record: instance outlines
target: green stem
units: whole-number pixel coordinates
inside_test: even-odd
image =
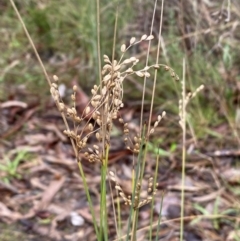
[[[100,88],[102,88],[101,81],[101,52],[100,35],[100,5],[99,0],[96,0],[96,5],[97,9],[96,13],[97,17],[96,19],[97,29],[97,49],[98,55],[97,53],[98,57],[98,66],[99,82]]]
[[[133,215],[132,228],[132,232],[131,241],[132,241],[136,240],[136,236],[137,224],[138,213],[138,209],[134,209],[133,211]]]
[[[130,233],[130,228],[131,226],[133,230],[132,221],[133,223],[133,221],[132,217],[136,217],[137,214],[134,214],[136,206],[135,208],[134,205],[135,201],[136,187],[138,182],[141,175],[142,160],[143,154],[143,145],[145,142],[144,135],[146,131],[146,125],[143,126],[143,132],[142,130],[141,136],[142,140],[140,146],[141,146],[140,151],[138,155],[137,162],[137,164],[135,168],[135,179],[133,180],[134,184],[133,185],[132,200],[132,204],[130,210],[128,224],[127,230],[126,241],[130,240],[129,239]],[[134,235],[133,232],[132,235]]]
[[[106,193],[106,183],[108,163],[109,145],[107,145],[106,148],[105,152],[105,156],[102,161],[101,172],[101,194],[100,213],[100,235],[103,239],[105,241],[109,240],[108,239],[108,229],[107,216],[107,212]]]
[[[182,116],[181,122],[182,126],[182,162],[182,173],[181,177],[182,181],[181,188],[181,211],[180,218],[181,216],[180,227],[180,241],[184,240],[183,239],[184,227],[184,206],[185,194],[184,190],[185,182],[185,175],[186,157],[186,103],[186,96],[185,77],[185,59],[183,59],[183,72],[182,91]]]
[[[95,213],[94,211],[92,202],[88,187],[82,166],[80,161],[79,160],[77,161],[81,177],[82,177],[84,188],[85,193],[86,193],[89,206],[91,214],[93,219],[93,223],[96,235],[97,235],[97,240],[99,241],[101,240],[99,234],[99,230],[98,230],[96,218]]]

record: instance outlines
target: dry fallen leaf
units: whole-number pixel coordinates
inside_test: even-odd
[[[22,216],[20,213],[12,211],[7,207],[4,203],[0,202],[0,218],[4,219],[5,221],[7,218],[7,221],[15,221],[23,217]]]
[[[220,173],[220,174],[222,177],[223,178],[228,182],[231,183],[239,183],[240,181],[240,169],[238,168],[229,168],[221,172]]]
[[[42,198],[39,204],[38,205],[37,209],[40,210],[46,209],[49,205],[56,194],[61,188],[63,185],[65,181],[65,177],[61,177],[61,178],[57,180],[53,180],[48,187],[44,192],[42,196]]]

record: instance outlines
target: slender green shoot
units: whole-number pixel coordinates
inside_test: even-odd
[[[107,196],[106,190],[106,186],[107,182],[106,182],[108,166],[108,159],[109,149],[109,145],[107,145],[105,153],[106,153],[106,155],[103,159],[103,160],[101,168],[101,188],[100,195],[101,199],[100,204],[100,236],[106,241],[108,240],[108,232],[107,209],[106,195]]]
[[[185,193],[184,189],[185,183],[185,175],[186,155],[186,89],[185,85],[186,81],[185,80],[186,68],[185,59],[183,59],[183,67],[182,94],[182,105],[181,112],[182,120],[181,118],[182,136],[182,167],[181,182],[182,180],[181,189],[181,211],[180,218],[181,216],[180,227],[180,241],[183,241],[184,225],[184,207]]]
[[[80,161],[77,161],[81,177],[83,182],[84,190],[86,194],[92,218],[93,218],[93,222],[94,228],[97,238],[98,241],[102,240],[101,239],[101,238],[98,227],[95,213],[93,206],[91,197],[89,191],[88,185],[87,184],[85,175],[83,170],[82,165]]]
[[[137,164],[135,168],[135,177],[133,185],[132,200],[132,204],[130,208],[128,223],[127,230],[126,241],[130,240],[129,239],[130,233],[130,229],[132,226],[131,235],[132,238],[136,232],[136,230],[134,230],[134,226],[132,224],[136,222],[132,219],[136,218],[136,208],[134,205],[136,198],[136,191],[139,178],[139,177],[141,170],[141,166],[143,154],[143,144],[145,143],[144,134],[142,135],[141,142],[141,146],[140,151],[138,155],[137,162]],[[143,133],[146,131],[146,126],[144,125],[143,129]]]

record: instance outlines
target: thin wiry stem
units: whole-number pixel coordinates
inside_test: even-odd
[[[101,52],[100,35],[100,27],[101,29],[100,22],[100,4],[99,0],[96,0],[96,10],[97,8],[96,14],[97,16],[96,21],[97,29],[97,44],[98,66],[98,70],[99,80],[100,92],[102,89],[102,80],[101,69],[102,71],[101,62]],[[101,115],[102,122],[103,122],[103,126],[102,130],[103,136],[106,132],[106,127],[104,124],[105,122],[106,124],[106,116],[104,115],[105,111],[108,111],[108,105],[104,105],[102,108]],[[103,138],[102,143],[103,156],[105,156],[105,138]]]
[[[153,106],[155,95],[156,86],[157,74],[158,69],[155,69],[154,74],[154,81],[152,93],[151,106],[150,105],[149,119],[147,133],[149,133],[150,132],[152,116]],[[160,23],[159,28],[158,45],[157,49],[156,64],[157,66],[158,64],[160,52],[161,40],[162,27],[163,19],[163,14],[164,0],[162,0],[161,11]]]
[[[180,218],[181,216],[180,225],[180,241],[184,240],[183,239],[184,227],[184,208],[185,194],[184,190],[185,180],[185,176],[186,148],[186,90],[185,83],[186,85],[185,74],[186,68],[185,63],[185,59],[183,59],[183,71],[182,90],[182,106],[181,110],[182,112],[181,116],[182,116],[181,122],[182,132],[182,173],[181,177],[182,181],[181,188],[181,211]]]
[[[132,227],[132,231],[133,235],[131,237],[131,241],[137,240],[136,239],[136,230],[137,232],[136,227],[137,217],[138,211],[139,210],[135,209],[133,211],[133,218]]]
[[[22,18],[13,0],[10,0],[12,6],[20,22],[21,23],[25,33],[32,48],[40,65],[44,75],[49,85],[50,86],[51,86],[51,82],[49,77],[44,66],[42,61],[38,53],[36,48],[30,35]]]
[[[99,0],[96,0],[96,5],[97,9],[96,13],[97,17],[96,19],[97,23],[96,22],[97,26],[97,44],[98,60],[98,67],[99,79],[99,84],[101,89],[101,68],[102,70],[101,65],[101,54],[100,37],[100,5]]]
[[[114,219],[115,225],[117,236],[120,236],[121,228],[121,215],[119,215],[120,213],[120,204],[119,202],[117,203],[118,215],[118,221],[117,222],[116,209],[114,204],[114,200],[112,188],[110,181],[110,179],[109,178],[109,183],[111,194],[113,210]],[[119,4],[119,0],[117,2],[117,6],[115,16],[114,34],[113,40],[112,57],[112,64],[114,61],[115,56],[116,42],[117,31],[118,21],[118,16]],[[119,228],[118,226],[118,222],[119,220]],[[117,200],[119,201],[119,199]]]
[[[110,191],[110,195],[112,203],[113,213],[113,217],[116,231],[116,235],[117,237],[120,236],[120,229],[118,227],[117,217],[116,213],[116,209],[114,203],[114,198],[113,189],[112,187],[110,178],[108,178],[108,180]]]
[[[147,81],[146,75],[144,78],[143,89],[141,105],[140,123],[140,130],[142,130],[143,124],[143,117],[144,103],[145,99],[146,85],[146,79]],[[151,36],[153,31],[153,26],[154,22],[156,9],[157,3],[158,0],[155,0],[155,3],[153,13],[151,25],[150,34]],[[148,46],[147,54],[146,58],[146,62],[145,66],[148,66],[149,57],[151,44],[151,40],[150,39]]]
[[[128,222],[127,229],[126,241],[128,241],[130,236],[132,235],[130,232],[130,230],[131,226],[133,231],[133,226],[132,226],[134,222],[133,219],[136,215],[134,215],[135,211],[136,211],[134,205],[135,198],[136,194],[137,185],[141,171],[142,160],[143,154],[143,149],[144,148],[140,148],[140,151],[138,155],[137,162],[134,173],[135,173],[134,177],[136,178],[133,181],[133,187],[132,198],[131,203],[132,203],[129,214],[129,218]],[[143,146],[145,140],[143,139],[145,138],[141,138],[141,147]],[[144,124],[143,131],[144,134],[146,130],[145,125]]]
[[[157,179],[159,168],[159,162],[160,154],[158,153],[156,161],[156,164],[154,178],[153,185],[155,188],[157,183]],[[150,223],[150,227],[151,226],[153,222],[154,208],[155,197],[154,195],[151,203]],[[153,229],[151,228],[149,231],[149,241],[152,241],[152,233]],[[159,214],[161,217],[161,210],[160,208],[160,214]],[[157,233],[156,240],[158,236],[158,231]],[[162,201],[161,203],[161,209],[162,207]]]
[[[117,29],[118,23],[118,11],[119,5],[118,7],[119,1],[119,0],[117,2],[117,6],[116,10],[115,19],[114,32],[113,41],[112,56],[112,64],[114,61],[115,56],[116,42]]]
[[[103,240],[108,241],[108,227],[107,216],[107,212],[106,189],[106,181],[107,175],[108,161],[109,145],[107,145],[106,150],[106,155],[103,159],[102,161],[101,172],[101,194],[100,213],[100,223],[101,221],[100,235]]]

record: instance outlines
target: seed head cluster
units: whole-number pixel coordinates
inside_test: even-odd
[[[104,55],[104,65],[102,69],[102,77],[100,86],[94,85],[91,91],[92,95],[90,101],[86,106],[83,113],[77,113],[76,106],[76,98],[77,86],[73,85],[73,93],[71,97],[73,103],[72,107],[68,107],[62,100],[58,88],[58,77],[56,76],[52,77],[54,81],[51,86],[50,91],[57,106],[59,111],[73,121],[75,128],[72,130],[65,130],[64,133],[75,142],[78,153],[83,152],[85,157],[91,162],[101,161],[104,149],[106,144],[110,144],[110,137],[114,120],[119,119],[119,121],[123,123],[123,130],[125,138],[124,140],[127,145],[127,148],[131,150],[135,153],[139,152],[141,139],[139,136],[135,136],[133,141],[130,140],[129,133],[128,124],[123,122],[123,119],[119,118],[119,110],[124,106],[123,101],[123,82],[128,76],[133,75],[149,78],[151,74],[147,71],[152,68],[158,68],[163,67],[167,71],[171,70],[171,75],[175,77],[176,75],[172,69],[165,65],[157,65],[147,66],[139,70],[135,70],[135,67],[140,60],[135,57],[123,58],[128,49],[137,44],[143,41],[148,41],[153,39],[153,36],[144,35],[138,40],[134,37],[131,38],[128,47],[124,43],[121,47],[122,54],[119,61],[110,59],[107,55]],[[95,136],[98,143],[90,148],[87,148],[87,142],[90,136]],[[155,123],[149,134],[153,133],[157,123]],[[83,129],[78,127],[83,124]],[[158,117],[161,119],[163,115]]]
[[[183,128],[184,118],[184,116],[183,116],[185,112],[185,110],[191,98],[192,100],[202,89],[203,91],[204,85],[200,85],[193,93],[191,92],[189,92],[185,97],[184,91],[183,82],[181,82],[182,86],[182,99],[179,100],[179,116],[180,118],[179,123],[182,128]]]
[[[141,145],[142,141],[141,134],[136,134],[132,139],[129,135],[128,125],[119,115],[119,110],[124,106],[123,99],[124,90],[123,89],[123,83],[126,78],[131,75],[144,78],[150,78],[149,70],[162,68],[166,71],[170,71],[170,75],[176,80],[180,79],[170,67],[162,64],[156,64],[136,70],[136,66],[140,60],[134,57],[125,58],[125,53],[133,46],[143,41],[149,41],[153,39],[153,36],[144,35],[138,40],[134,37],[131,38],[128,47],[124,43],[120,49],[122,53],[118,61],[111,59],[106,55],[103,56],[104,63],[101,74],[101,80],[99,85],[94,85],[91,90],[91,97],[89,102],[85,107],[82,113],[77,112],[76,94],[78,90],[76,85],[73,86],[71,98],[72,102],[72,106],[67,106],[61,98],[58,87],[58,77],[53,75],[53,81],[51,85],[50,90],[52,96],[60,113],[66,118],[67,124],[70,119],[73,124],[71,129],[64,130],[64,134],[72,140],[76,149],[77,156],[77,160],[80,161],[80,152],[90,162],[97,162],[103,164],[104,159],[107,146],[110,146],[110,139],[114,121],[118,119],[123,126],[124,141],[127,148],[137,155],[141,149]],[[150,202],[153,196],[156,192],[156,187],[153,188],[153,179],[150,178],[148,184],[148,195],[146,199],[140,200],[141,185],[137,182],[133,206],[136,209]],[[132,205],[132,197],[125,195],[120,186],[117,182],[114,173],[110,171],[110,178],[115,183],[115,187],[127,205]],[[149,137],[153,133],[161,120],[165,115],[164,111],[158,118],[154,125],[147,135]],[[91,137],[91,141],[95,144],[90,145],[88,142]],[[96,141],[94,143],[93,137]]]
[[[151,202],[154,196],[156,195],[157,189],[158,184],[156,183],[155,187],[153,181],[154,181],[153,177],[150,177],[148,180],[148,185],[147,192],[148,194],[146,198],[142,199],[140,199],[141,183],[137,183],[136,188],[136,190],[134,195],[134,199],[133,207],[134,209],[138,209],[143,206]],[[117,182],[116,177],[114,172],[110,171],[109,174],[110,178],[115,184],[115,189],[118,191],[119,197],[120,195],[123,200],[125,205],[127,205],[131,206],[132,204],[132,195],[134,194],[129,195],[125,194],[121,187],[119,183]]]

